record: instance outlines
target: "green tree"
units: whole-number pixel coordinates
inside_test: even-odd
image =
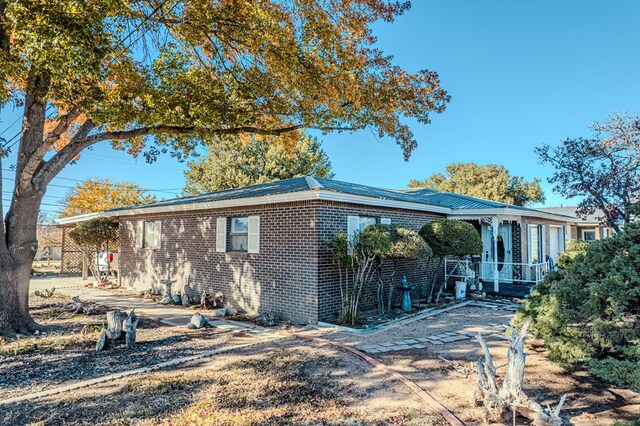
[[[99,212],[113,208],[143,204],[155,201],[155,197],[151,195],[145,190],[136,184],[128,182],[114,182],[106,178],[93,178],[81,183],[76,184],[75,187],[69,190],[62,201],[63,209],[60,217],[66,217],[95,212]]]
[[[207,146],[207,155],[197,161],[188,162],[188,168],[185,172],[186,181],[185,194],[192,195],[219,190],[227,189],[309,175],[322,178],[332,178],[331,165],[328,157],[317,140],[307,136],[302,136],[291,149],[277,145],[268,139],[252,137],[246,144],[238,137],[229,137],[209,142]]]
[[[102,282],[98,267],[98,260],[99,252],[103,249],[109,252],[109,244],[117,244],[119,232],[118,223],[106,218],[96,218],[81,223],[68,233],[69,236],[78,246],[89,261],[89,267],[96,282]]]
[[[546,275],[515,319],[516,324],[531,319],[535,334],[544,340],[551,359],[568,364],[587,363],[593,374],[605,380],[621,385],[631,386],[640,391],[640,224],[633,223],[626,226],[623,231],[609,238],[589,243],[582,252],[579,246],[574,247],[574,257],[565,257],[563,268]]]
[[[38,211],[47,188],[53,178],[88,147],[104,141],[133,154],[143,153],[149,161],[164,152],[180,158],[190,154],[204,138],[224,135],[255,134],[273,136],[282,146],[290,146],[302,129],[314,128],[327,132],[372,128],[378,135],[396,140],[407,159],[417,143],[404,118],[427,124],[433,112],[442,112],[450,97],[440,86],[438,74],[424,69],[412,74],[397,66],[375,46],[374,24],[380,21],[390,22],[408,9],[410,4],[380,0],[313,1],[301,0],[230,1],[170,0],[158,2],[110,0],[0,0],[0,108],[10,102],[23,107],[22,128],[16,136],[0,144],[0,157],[15,150],[15,178],[5,220],[0,223],[0,335],[13,337],[17,331],[27,334],[40,328],[28,314],[30,267],[37,250],[36,231]]]
[[[435,281],[439,272],[441,272],[445,257],[450,256],[458,257],[468,255],[478,255],[482,253],[483,246],[481,238],[476,229],[469,223],[457,220],[443,219],[438,219],[424,225],[419,232],[431,249],[434,257],[438,258],[438,263],[432,274],[428,297],[428,302],[431,302],[435,285]],[[440,286],[436,299],[438,301],[444,286],[444,280]]]
[[[521,206],[538,202],[543,203],[545,199],[544,193],[540,185],[540,180],[535,178],[531,181],[526,181],[522,176],[513,176],[504,166],[491,164],[485,166],[481,166],[474,163],[453,163],[446,166],[446,173],[437,173],[424,180],[410,180],[408,187],[413,188],[427,187],[442,191],[460,194],[498,202]]]

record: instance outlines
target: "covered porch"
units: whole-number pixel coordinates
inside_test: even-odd
[[[466,221],[474,225],[482,239],[483,249],[480,256],[475,256],[471,259],[445,259],[444,274],[447,282],[467,279],[472,275],[476,284],[485,292],[519,297],[528,295],[534,285],[541,281],[550,268],[549,257],[557,258],[558,253],[564,250],[564,231],[560,234],[556,228],[550,227],[551,236],[548,241],[545,237],[546,226],[534,224],[519,216],[493,215],[489,216],[463,216],[454,218]],[[548,247],[549,241],[555,241],[554,247]]]

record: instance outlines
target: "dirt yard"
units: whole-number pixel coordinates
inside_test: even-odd
[[[327,347],[309,347],[308,343],[298,340],[289,340],[284,342],[270,342],[182,366],[173,370],[147,374],[124,380],[102,384],[33,402],[25,402],[5,407],[0,416],[0,423],[51,425],[63,424],[124,425],[298,425],[373,425],[442,426],[446,424],[441,418],[430,413],[421,401],[403,386],[372,368],[363,361]]]
[[[632,391],[609,386],[594,378],[586,371],[567,372],[559,365],[548,360],[541,342],[530,341],[527,347],[528,353],[525,374],[525,392],[539,402],[555,406],[563,393],[569,393],[563,411],[564,418],[576,425],[608,425],[620,420],[629,420],[640,417],[640,395]],[[424,348],[383,352],[370,355],[399,371],[429,392],[460,419],[470,425],[482,424],[482,409],[476,406],[471,397],[477,381],[476,368],[477,359],[483,354],[476,338],[437,345],[423,343]],[[437,335],[441,333],[462,330],[481,331],[489,324],[509,322],[514,312],[498,309],[489,309],[477,307],[463,307],[431,317],[364,335],[343,331],[329,332],[325,329],[309,333],[355,347]],[[486,336],[496,367],[506,364],[508,342],[502,338],[503,332]],[[504,368],[498,368],[498,375],[504,374]],[[523,418],[517,424],[526,424]]]
[[[134,350],[119,348],[101,352],[94,351],[97,335],[103,324],[107,309],[100,307],[96,315],[73,315],[61,307],[70,300],[57,294],[48,299],[32,298],[32,312],[36,319],[50,328],[48,334],[0,345],[0,400],[36,392],[238,344],[258,342],[253,346],[205,358],[176,367],[91,386],[37,400],[0,406],[0,424],[56,425],[60,424],[133,425],[446,425],[445,421],[402,384],[354,355],[335,347],[302,340],[298,336],[316,336],[356,348],[387,345],[385,350],[369,354],[414,381],[469,426],[483,424],[483,411],[471,398],[476,383],[475,362],[481,354],[478,342],[469,336],[476,331],[484,332],[497,366],[505,365],[507,344],[499,325],[510,322],[514,310],[467,306],[367,333],[356,333],[330,328],[289,329],[280,333],[282,340],[264,341],[256,334],[212,328],[190,331],[183,327],[173,327],[142,317],[138,329],[138,342]],[[640,416],[640,395],[631,391],[608,386],[594,379],[585,371],[568,372],[548,360],[540,342],[529,342],[524,391],[540,402],[554,407],[563,392],[569,395],[563,413],[568,423],[576,425],[609,425],[618,420],[630,420]],[[419,344],[390,348],[402,341],[419,343],[414,339],[422,339]],[[452,340],[442,336],[460,331],[460,338]],[[523,419],[518,419],[518,425],[527,424]]]

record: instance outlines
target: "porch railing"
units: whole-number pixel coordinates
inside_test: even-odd
[[[444,271],[446,283],[451,278],[462,280],[467,279],[470,275],[469,271],[473,271],[473,274],[484,282],[495,282],[497,272],[497,280],[502,283],[511,282],[527,284],[535,284],[541,281],[550,268],[548,263],[485,262],[475,264],[469,260],[451,259],[445,259]],[[498,270],[496,271],[496,265]]]

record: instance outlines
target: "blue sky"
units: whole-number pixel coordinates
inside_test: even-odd
[[[615,111],[640,112],[640,1],[572,0],[555,1],[471,0],[413,0],[411,9],[392,24],[380,24],[375,27],[381,49],[394,56],[396,64],[411,71],[427,68],[439,72],[443,86],[453,97],[444,114],[433,115],[430,126],[409,122],[420,144],[408,163],[403,161],[401,149],[391,140],[377,140],[370,132],[319,135],[334,167],[337,179],[390,188],[404,187],[411,178],[424,178],[453,162],[472,161],[481,164],[495,163],[505,165],[513,174],[542,178],[549,205],[570,202],[552,193],[546,179],[552,171],[538,164],[532,148],[543,143],[556,144],[566,137],[589,136],[587,125]],[[108,177],[136,182],[146,188],[157,190],[156,196],[171,198],[184,186],[183,165],[166,156],[150,166],[141,158],[136,160],[103,144],[84,154],[77,164],[68,166],[60,176],[69,179],[85,179],[93,176]],[[57,178],[53,183],[61,186],[49,188],[45,203],[55,204],[73,181]],[[18,112],[5,108],[1,114],[0,131],[16,119]],[[17,124],[1,136],[9,138],[19,130]],[[11,158],[3,160],[3,169],[11,163]],[[56,206],[42,206],[55,211]]]

